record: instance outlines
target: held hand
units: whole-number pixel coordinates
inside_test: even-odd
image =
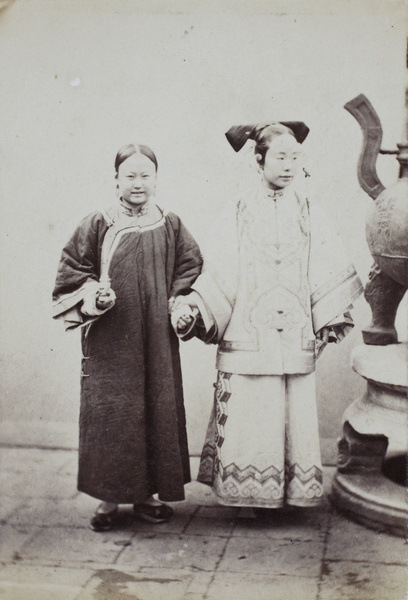
[[[178,331],[182,331],[188,327],[192,322],[193,318],[192,314],[187,314],[180,316],[177,322],[177,329]]]
[[[198,308],[192,308],[188,305],[181,307],[184,309],[184,313],[178,315],[177,326],[177,332],[181,332],[188,328],[195,320],[199,313]]]
[[[183,305],[181,302],[177,309],[173,309],[171,317],[172,324],[177,333],[184,333],[194,322],[199,312],[198,309],[194,308],[192,309],[188,304],[184,303]]]

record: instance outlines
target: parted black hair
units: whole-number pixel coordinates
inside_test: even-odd
[[[156,156],[149,146],[138,144],[128,144],[121,147],[117,153],[115,160],[115,170],[118,175],[118,170],[120,165],[128,158],[134,154],[143,154],[153,162],[155,166],[156,172],[158,169],[158,164]]]

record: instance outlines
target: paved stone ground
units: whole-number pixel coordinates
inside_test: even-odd
[[[407,596],[407,548],[405,540],[365,528],[342,517],[331,506],[328,498],[334,469],[325,467],[326,498],[322,507],[284,516],[269,525],[256,520],[250,509],[234,509],[217,506],[210,490],[196,481],[188,485],[186,502],[174,504],[176,515],[169,524],[153,525],[133,519],[129,507],[123,507],[119,525],[115,530],[101,535],[88,529],[88,520],[98,502],[76,491],[76,451],[13,447],[2,447],[0,451],[0,484],[1,496],[0,519],[0,600],[340,600],[405,600]],[[193,472],[197,467],[197,459],[192,459]]]

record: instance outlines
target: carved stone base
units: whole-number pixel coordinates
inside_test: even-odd
[[[408,344],[395,344],[387,347],[358,346],[352,354],[352,365],[354,370],[367,380],[367,389],[364,395],[349,406],[343,417],[343,436],[338,445],[338,468],[333,482],[332,497],[333,502],[338,509],[365,525],[399,535],[406,535],[408,519],[406,489],[408,438],[407,420]]]
[[[367,380],[366,392],[347,408],[343,416],[343,423],[348,421],[355,431],[364,435],[385,435],[388,439],[387,453],[400,454],[408,451],[408,403],[407,399],[408,379],[408,343],[400,343],[386,346],[377,346],[361,345],[356,347],[352,354],[351,361],[353,370]]]
[[[341,473],[337,472],[333,481],[332,494],[332,503],[344,514],[354,520],[368,527],[405,537],[407,533],[407,520],[408,516],[405,487],[398,484],[385,477],[382,473]]]

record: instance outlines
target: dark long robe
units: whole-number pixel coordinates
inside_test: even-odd
[[[162,501],[176,501],[184,499],[184,484],[190,481],[189,460],[178,341],[171,327],[168,314],[168,298],[188,292],[201,269],[202,260],[198,246],[179,218],[173,213],[163,214],[161,219],[152,225],[142,227],[117,224],[107,213],[96,212],[84,219],[63,251],[53,296],[55,304],[54,318],[75,313],[73,326],[82,324],[82,365],[78,489],[103,501],[115,503],[140,503],[156,492]],[[86,325],[87,318],[80,314],[79,308],[83,298],[81,291],[91,280],[98,281],[101,273],[101,250],[105,235],[112,225],[116,230],[109,263],[109,277],[117,298],[114,307]]]

